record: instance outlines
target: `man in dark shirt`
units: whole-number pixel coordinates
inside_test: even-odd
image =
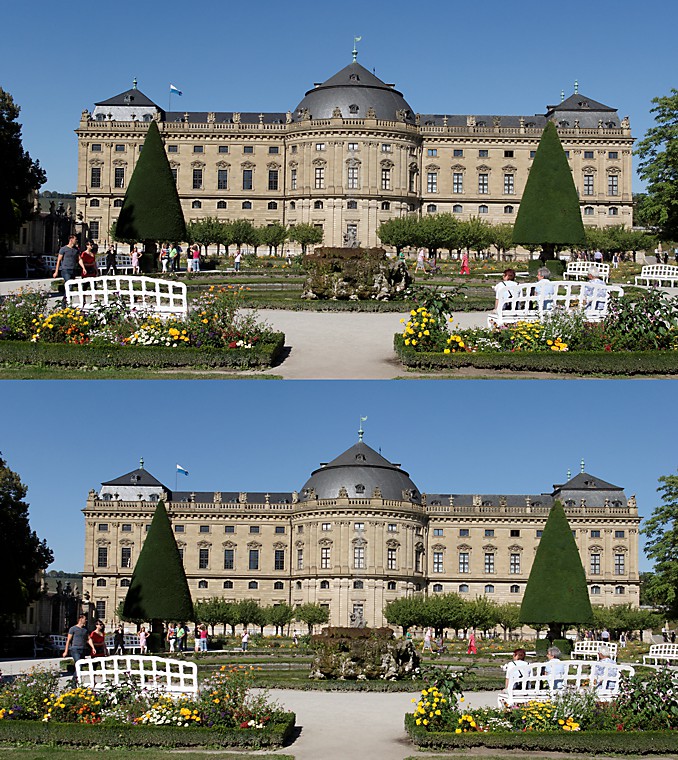
[[[65,647],[62,657],[70,656],[68,651],[76,664],[79,659],[84,659],[86,650],[92,650],[92,648],[88,643],[89,634],[86,623],[87,619],[85,615],[80,615],[77,624],[69,629]]]
[[[60,271],[65,283],[74,278],[77,267],[78,269],[79,252],[77,246],[77,237],[74,235],[70,235],[68,245],[61,247],[58,254],[55,271],[52,276],[58,278]]]

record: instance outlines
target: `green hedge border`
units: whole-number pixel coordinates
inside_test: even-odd
[[[495,749],[589,753],[597,755],[610,753],[647,755],[654,754],[674,754],[676,750],[676,731],[582,732],[527,732],[505,733],[484,732],[455,734],[457,733],[428,731],[416,725],[414,716],[408,713],[405,717],[405,729],[415,745],[422,748],[440,750],[455,750],[481,746]]]
[[[405,345],[401,334],[396,333],[394,337],[394,349],[400,360],[407,367],[423,370],[455,370],[464,367],[474,367],[478,369],[542,372],[588,375],[655,375],[678,374],[678,352],[670,351],[614,352],[562,352],[468,353],[445,354],[436,352],[419,352]]]
[[[19,341],[0,341],[0,363],[6,366],[29,365],[79,368],[83,367],[130,368],[224,368],[240,369],[265,368],[272,366],[281,355],[285,342],[285,333],[274,333],[271,339],[250,349],[178,348],[151,346],[102,346],[38,343]]]
[[[290,712],[285,714],[284,718],[278,722],[259,730],[193,727],[114,725],[101,724],[45,723],[38,721],[0,720],[0,743],[52,744],[85,747],[99,746],[116,747],[144,747],[193,748],[222,747],[254,749],[280,747],[291,740],[295,729],[296,715]]]

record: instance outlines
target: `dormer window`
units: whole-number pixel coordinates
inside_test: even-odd
[[[357,460],[355,461],[359,461],[363,462],[366,461],[366,458],[364,454],[357,454],[355,458]]]
[[[359,106],[356,104],[353,104],[349,105],[349,113],[354,115],[358,113],[359,111]]]
[[[352,81],[359,81],[359,76],[356,74],[352,74],[349,76],[349,80]]]
[[[355,487],[355,489],[356,493],[361,494],[363,494],[365,491],[365,486],[362,484],[357,484]]]

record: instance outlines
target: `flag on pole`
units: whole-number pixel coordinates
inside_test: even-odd
[[[176,463],[176,469],[177,473],[180,473],[185,475],[188,476],[189,474],[188,470],[187,470],[180,465]]]
[[[177,87],[172,84],[170,84],[170,94],[175,94],[181,96],[183,95],[183,92],[177,88]]]

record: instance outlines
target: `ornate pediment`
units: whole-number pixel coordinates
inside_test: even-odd
[[[322,538],[324,539],[319,540],[318,544],[322,547],[330,547],[333,545],[333,541],[331,539],[327,538]]]
[[[251,170],[255,169],[256,166],[257,165],[249,161],[245,161],[241,163],[241,168],[245,170]]]
[[[484,552],[495,552],[497,549],[497,547],[491,544],[487,544],[482,547]]]
[[[232,541],[229,540],[222,543],[222,547],[228,549],[233,549],[237,548],[237,544]]]
[[[432,163],[433,164],[427,164],[425,168],[426,168],[427,171],[438,171],[440,170],[440,166]]]
[[[523,547],[515,544],[508,547],[509,551],[514,553],[521,552],[523,551]]]
[[[204,161],[196,160],[191,162],[191,164],[190,164],[192,168],[204,168],[206,165]]]
[[[257,549],[261,547],[262,545],[260,542],[256,541],[251,541],[247,543],[247,547],[250,549]]]
[[[445,545],[438,543],[439,544],[434,544],[432,547],[433,550],[440,551],[444,551],[446,547],[445,546]]]
[[[283,542],[278,541],[273,544],[273,548],[278,550],[286,548],[286,544]]]
[[[217,168],[221,168],[222,169],[226,168],[230,168],[231,164],[228,162],[221,160],[216,163]]]
[[[201,548],[208,548],[212,546],[212,543],[206,540],[202,540],[197,542],[197,546]]]
[[[460,551],[466,552],[470,552],[473,548],[469,545],[464,543],[465,544],[461,544],[457,545],[457,549]]]
[[[326,160],[325,160],[321,158],[315,158],[312,163],[314,166],[321,167],[325,167],[327,164]]]
[[[390,548],[399,548],[400,546],[400,542],[395,539],[390,539],[386,541],[386,545]]]
[[[482,173],[490,173],[492,168],[487,165],[483,164],[480,165],[476,167],[477,172]]]
[[[267,164],[267,168],[270,170],[280,169],[281,168],[281,164],[276,162],[271,162]]]

